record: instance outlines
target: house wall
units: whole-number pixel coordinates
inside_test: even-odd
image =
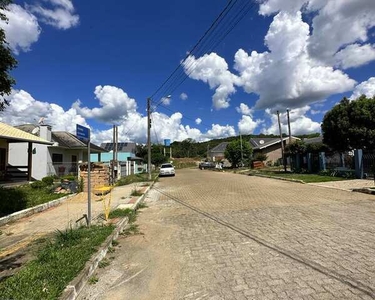
[[[31,174],[32,178],[39,180],[47,175],[47,168],[46,159],[48,151],[48,146],[41,144],[36,144],[32,143],[32,148],[34,151],[36,153],[32,155],[32,170]],[[28,143],[9,143],[9,149],[8,164],[15,166],[28,166]]]
[[[209,152],[209,156],[212,161],[216,161],[220,160],[224,158],[224,152]]]
[[[51,146],[52,147],[48,147],[47,162],[47,176],[54,175],[61,176],[69,174],[74,174],[78,172],[78,161],[82,160],[86,157],[87,159],[87,152],[84,156],[84,150],[74,150],[59,148]],[[53,154],[62,154],[62,164],[53,164],[52,159]],[[75,163],[72,162],[72,157],[74,154],[77,158],[77,162]]]
[[[0,166],[0,179],[2,179],[5,174],[5,168],[7,164],[8,160],[9,149],[8,148],[8,144],[7,140],[4,140],[0,139],[0,147],[1,149],[5,149],[5,160],[4,165]]]

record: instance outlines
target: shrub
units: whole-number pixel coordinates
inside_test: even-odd
[[[53,185],[54,181],[54,177],[50,176],[48,176],[43,178],[42,177],[42,181],[45,185],[49,186]]]
[[[46,185],[43,181],[37,180],[39,181],[36,181],[30,184],[31,188],[36,189],[41,189],[47,186]]]
[[[261,153],[258,153],[254,156],[253,161],[259,161],[263,162],[267,160],[268,158],[269,157],[265,154]]]
[[[75,181],[76,179],[77,178],[73,175],[65,175],[63,176],[59,178],[61,178],[61,182],[63,182],[65,180],[71,181]]]

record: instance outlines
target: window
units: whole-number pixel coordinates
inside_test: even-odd
[[[62,164],[63,160],[63,155],[61,154],[57,154],[53,153],[52,156],[52,163],[55,164]]]

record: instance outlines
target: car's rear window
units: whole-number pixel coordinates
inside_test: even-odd
[[[170,168],[174,167],[170,164],[165,164],[160,167],[162,168]]]

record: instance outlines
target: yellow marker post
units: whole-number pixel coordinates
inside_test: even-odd
[[[109,217],[110,210],[111,204],[111,198],[112,193],[111,192],[113,187],[111,186],[104,186],[102,187],[94,189],[97,191],[101,194],[103,203],[105,219],[107,221]],[[108,193],[109,191],[109,198],[107,202],[104,196],[103,198],[103,195]]]

